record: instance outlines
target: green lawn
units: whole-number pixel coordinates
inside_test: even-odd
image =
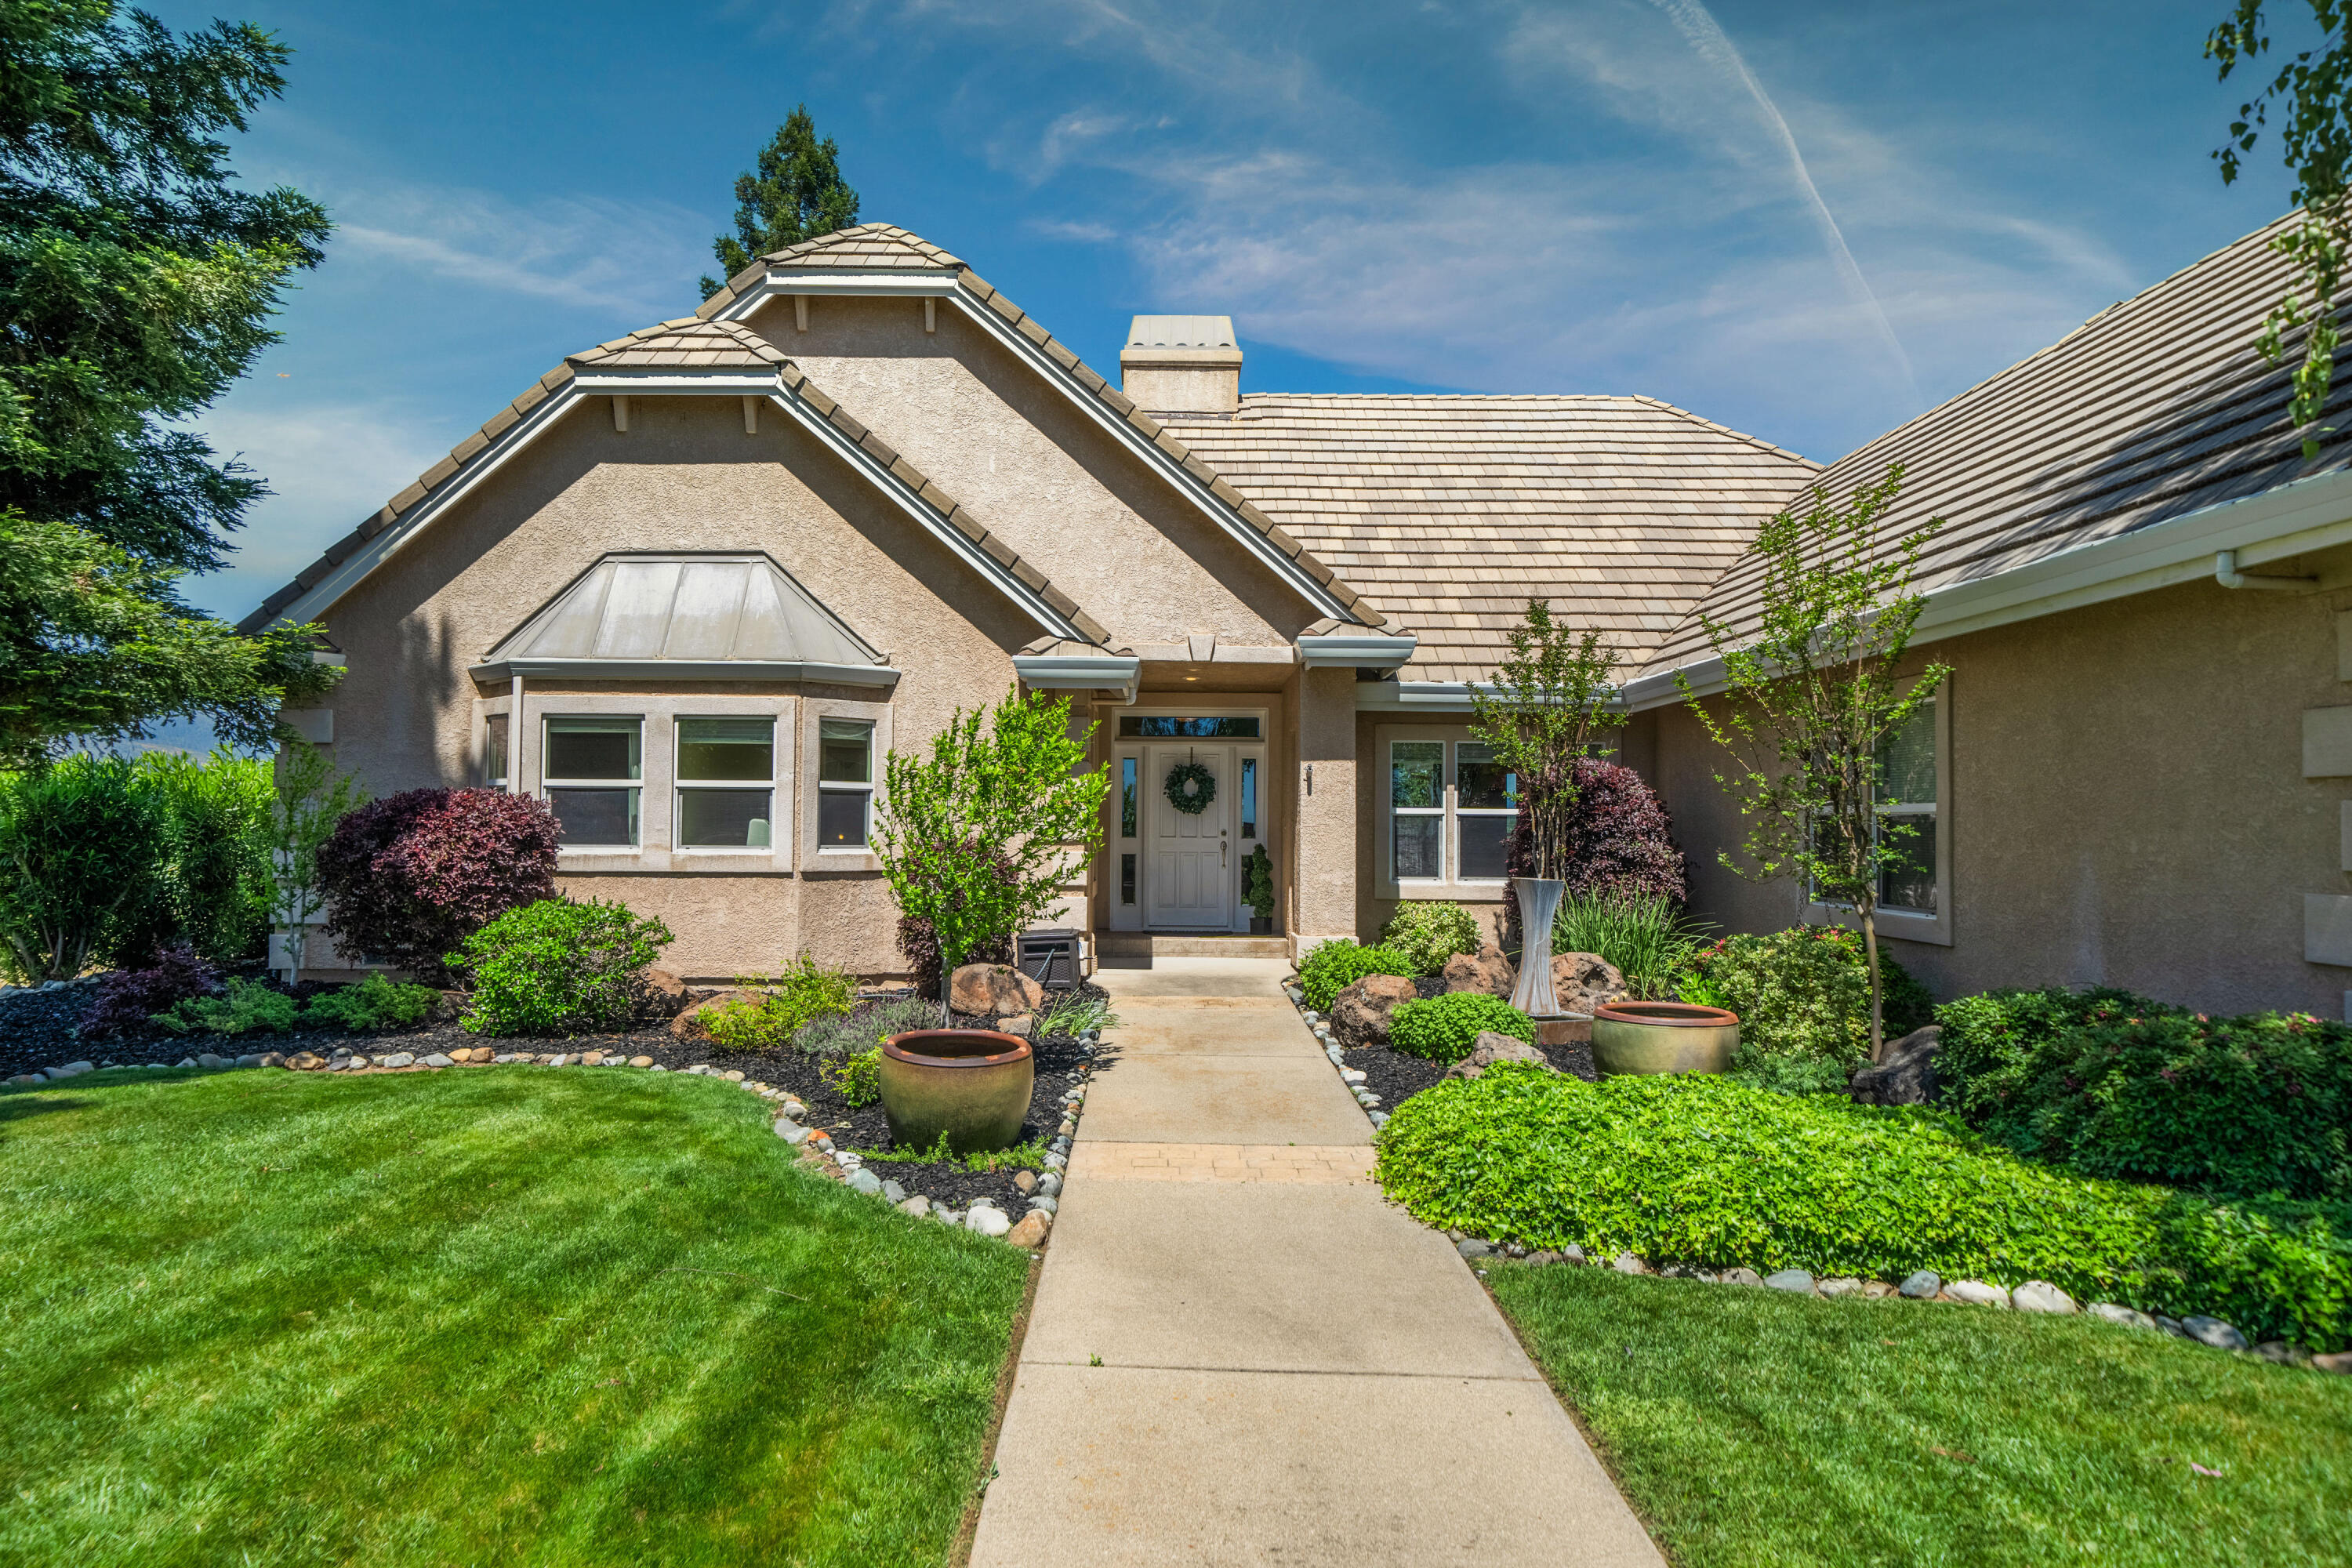
[[[758,1101],[725,1085],[681,1076],[488,1068],[350,1079],[277,1071],[93,1077],[0,1096],[0,1563],[941,1563],[980,1482],[981,1453],[1028,1259],[1000,1243],[924,1224],[794,1169]]]
[[[2281,1367],[2083,1319],[2053,1320],[1949,1304],[1814,1300],[1759,1289],[1621,1277],[1600,1269],[1498,1266],[1489,1284],[1663,1545],[1680,1568],[1731,1564],[2045,1564],[2081,1560],[2128,1565],[2352,1563],[2352,1379]]]

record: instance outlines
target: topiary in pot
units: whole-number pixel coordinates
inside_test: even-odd
[[[317,854],[327,916],[326,930],[347,954],[368,953],[431,984],[447,984],[445,957],[507,912],[553,898],[559,826],[551,807],[540,800],[489,789],[424,789],[404,792],[350,811]]]
[[[1480,993],[1462,992],[1400,1004],[1391,1016],[1389,1044],[1398,1051],[1449,1066],[1470,1055],[1480,1034],[1491,1031],[1533,1044],[1536,1026],[1530,1018],[1499,998]]]

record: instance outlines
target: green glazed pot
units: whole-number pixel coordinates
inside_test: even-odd
[[[908,1032],[884,1039],[879,1071],[880,1095],[897,1150],[930,1150],[945,1133],[950,1150],[961,1156],[1010,1147],[1017,1139],[1032,1100],[1034,1065],[1029,1042],[1006,1033],[975,1029],[936,1029]]]
[[[1687,1072],[1723,1073],[1739,1043],[1738,1016],[1726,1010],[1677,1002],[1620,1001],[1597,1007],[1592,1016],[1591,1045],[1595,1067],[1602,1075],[1637,1075]]]

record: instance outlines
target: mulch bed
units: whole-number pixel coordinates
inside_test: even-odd
[[[728,1052],[709,1040],[676,1037],[664,1020],[648,1019],[629,1029],[548,1039],[478,1037],[446,1017],[408,1029],[365,1033],[303,1029],[282,1035],[174,1035],[160,1029],[111,1039],[78,1040],[72,1030],[97,994],[95,984],[75,983],[55,992],[29,991],[0,998],[0,1078],[77,1060],[120,1066],[169,1065],[207,1051],[225,1057],[264,1051],[331,1053],[339,1047],[373,1057],[402,1051],[422,1057],[484,1045],[509,1051],[581,1053],[598,1050],[625,1058],[644,1056],[673,1072],[703,1064],[791,1092],[808,1108],[804,1124],[825,1131],[840,1150],[865,1152],[891,1150],[887,1119],[880,1104],[851,1108],[825,1077],[822,1059],[788,1048]],[[1011,1170],[974,1173],[954,1163],[874,1159],[870,1167],[878,1177],[940,1203],[962,1209],[974,1197],[990,1196],[1016,1216],[1024,1206]],[[1068,1035],[1032,1040],[1036,1083],[1019,1142],[1051,1142],[1061,1121],[1061,1095],[1085,1079],[1095,1060]],[[994,1027],[991,1018],[957,1014],[957,1026]],[[875,1012],[887,997],[861,1001],[859,1012]],[[1101,1000],[1107,994],[1088,983],[1077,994]],[[295,994],[306,996],[326,987],[306,983]],[[691,1001],[717,993],[690,993]]]
[[[1345,1048],[1346,1065],[1367,1073],[1365,1087],[1381,1099],[1381,1110],[1392,1112],[1403,1100],[1444,1080],[1448,1067],[1397,1051],[1384,1044]],[[1589,1081],[1599,1081],[1588,1043],[1545,1048],[1545,1055],[1554,1068]],[[1445,982],[1442,976],[1419,976],[1414,982],[1417,997],[1423,1000],[1445,994]]]

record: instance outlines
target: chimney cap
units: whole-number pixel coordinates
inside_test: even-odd
[[[1129,349],[1151,349],[1156,348],[1237,350],[1237,345],[1230,315],[1139,315],[1133,318],[1126,347]]]

